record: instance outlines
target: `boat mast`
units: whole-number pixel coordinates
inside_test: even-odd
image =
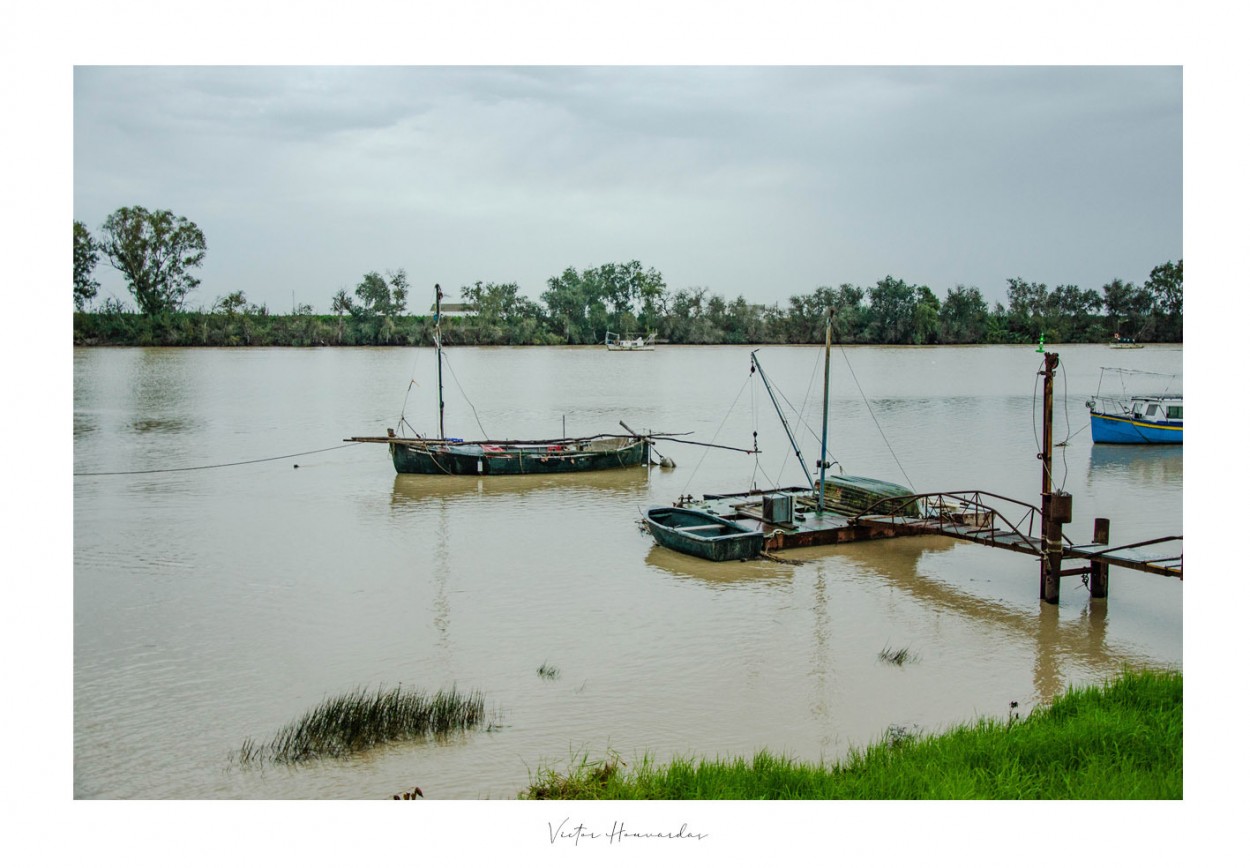
[[[751,357],[755,367],[759,370],[762,380],[776,410],[806,477],[810,488],[815,489],[814,482],[784,414],[781,409],[773,392],[763,368],[753,350]]]
[[[434,323],[434,335],[438,367],[438,402],[439,424],[439,440],[445,439],[442,364],[441,341],[441,304],[442,292],[441,287],[437,282],[435,286],[436,294],[436,299]]]
[[[826,469],[829,465],[827,458],[829,395],[831,341],[833,317],[833,308],[829,307],[827,311],[824,382],[821,447],[819,464],[820,472],[820,483],[818,497],[818,514],[823,513],[825,501],[825,485]]]

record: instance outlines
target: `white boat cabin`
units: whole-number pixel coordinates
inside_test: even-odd
[[[1135,396],[1130,399],[1127,415],[1137,420],[1153,422],[1179,422],[1183,420],[1183,404],[1181,396]]]

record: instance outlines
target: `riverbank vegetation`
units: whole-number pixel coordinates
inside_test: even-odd
[[[628,335],[656,334],[657,341],[680,344],[811,344],[824,342],[827,309],[834,309],[834,340],[844,344],[930,345],[1035,343],[1043,336],[1050,343],[1102,343],[1122,336],[1145,342],[1182,342],[1181,263],[1156,267],[1143,288],[1117,279],[1098,292],[1065,285],[1054,289],[1017,279],[1008,282],[1009,304],[989,306],[977,288],[951,288],[942,301],[928,288],[887,276],[871,287],[820,287],[809,294],[791,296],[785,305],[750,304],[740,297],[730,302],[705,288],[668,291],[659,279],[629,282],[613,295],[595,269],[551,279],[541,304],[522,297],[516,284],[479,284],[459,290],[462,301],[446,304],[440,326],[445,345],[585,345],[602,343],[607,331]],[[239,291],[218,299],[209,310],[135,313],[115,299],[74,314],[74,342],[78,345],[157,346],[430,346],[434,338],[434,310],[418,315],[405,313],[408,282],[402,269],[384,278],[375,272],[366,275],[354,298],[341,289],[332,299],[332,314],[318,314],[307,304],[282,315],[249,303]],[[633,272],[637,263],[605,267]]]
[[[1070,689],[1050,706],[1037,708],[1025,719],[981,720],[929,737],[895,730],[864,750],[854,750],[845,761],[831,764],[799,762],[762,751],[750,759],[678,759],[659,767],[644,757],[632,770],[616,756],[596,763],[586,758],[566,774],[542,769],[520,798],[541,799],[757,800],[762,799],[1177,799],[1183,798],[1183,680],[1180,672],[1127,672],[1105,685]]]
[[[296,721],[284,727],[266,743],[246,740],[237,757],[242,765],[266,763],[291,764],[358,753],[386,743],[470,729],[481,724],[485,715],[484,700],[478,692],[463,694],[454,689],[439,691],[432,695],[401,687],[373,692],[361,689],[326,700]]]
[[[828,309],[834,311],[835,338],[839,343],[905,345],[1033,343],[1043,336],[1050,342],[1104,342],[1121,336],[1146,343],[1183,341],[1183,260],[1156,266],[1140,286],[1117,277],[1098,290],[1065,284],[1053,287],[1019,278],[1007,280],[1007,303],[988,304],[979,288],[960,285],[938,292],[888,275],[867,288],[846,283],[816,287],[810,294],[790,294],[785,303],[761,304],[723,297],[702,286],[670,290],[660,272],[634,260],[563,272],[548,279],[538,301],[524,297],[517,283],[476,283],[460,287],[458,302],[450,292],[442,311],[441,334],[445,343],[455,345],[586,345],[602,343],[608,331],[627,336],[655,335],[657,342],[683,344],[806,344],[824,342]],[[408,311],[410,283],[405,270],[366,273],[351,293],[345,287],[328,294],[329,315],[315,312],[313,305],[293,303],[289,315],[249,302],[243,289],[227,291],[206,308],[186,310],[187,295],[201,283],[193,274],[208,253],[204,233],[192,222],[169,211],[120,208],[102,225],[98,239],[81,222],[74,221],[74,344],[82,345],[195,346],[330,346],[429,345],[434,335],[434,309]],[[124,277],[135,307],[113,296],[97,301],[100,285],[93,275],[101,256]]]

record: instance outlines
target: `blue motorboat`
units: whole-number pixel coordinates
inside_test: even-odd
[[[1091,414],[1092,442],[1102,444],[1183,444],[1183,394],[1164,391],[1123,396],[1106,396],[1101,393],[1102,381],[1100,377],[1100,393],[1086,402]],[[1120,375],[1137,375],[1147,373],[1115,368],[1103,368],[1103,374],[1110,372]]]

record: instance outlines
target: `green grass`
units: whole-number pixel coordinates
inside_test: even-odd
[[[537,672],[540,677],[547,680],[554,680],[558,678],[560,673],[559,668],[544,661],[538,668]]]
[[[1128,672],[1100,687],[1070,689],[1049,707],[1037,708],[1024,720],[998,722],[987,718],[931,736],[890,736],[836,764],[803,763],[761,751],[750,759],[676,759],[661,767],[644,757],[628,772],[617,756],[593,762],[586,755],[566,774],[541,769],[521,799],[732,799],[1179,799],[1183,797],[1183,681],[1180,672]]]
[[[296,721],[284,727],[269,741],[260,745],[249,738],[239,752],[238,759],[243,765],[267,762],[289,764],[330,757],[340,757],[361,752],[386,743],[464,730],[480,725],[484,716],[484,701],[479,693],[462,694],[453,689],[439,691],[431,696],[418,691],[396,687],[371,693],[363,688],[344,695],[328,699]]]

